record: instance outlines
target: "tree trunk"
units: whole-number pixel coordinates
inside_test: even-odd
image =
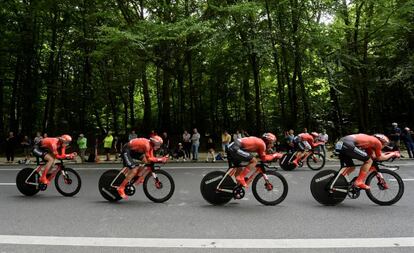
[[[151,130],[152,124],[152,114],[151,99],[150,95],[148,82],[147,78],[146,69],[147,65],[145,64],[143,69],[142,70],[141,76],[143,88],[144,104],[144,109],[143,126],[145,131],[148,132]],[[159,71],[157,67],[157,69],[157,84],[159,81],[158,82]]]

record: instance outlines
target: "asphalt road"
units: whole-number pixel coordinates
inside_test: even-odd
[[[17,171],[24,167],[0,166],[0,252],[56,252],[57,247],[60,252],[137,252],[135,247],[141,247],[138,252],[230,252],[414,252],[413,243],[408,243],[412,247],[401,247],[397,238],[411,240],[414,236],[414,161],[395,161],[401,166],[398,172],[405,181],[405,192],[403,198],[393,206],[379,206],[370,201],[363,193],[357,200],[347,199],[340,205],[333,207],[322,206],[313,199],[309,189],[309,183],[315,172],[305,167],[290,172],[280,171],[287,179],[289,186],[288,197],[278,206],[264,206],[255,200],[249,189],[243,200],[233,200],[225,206],[212,206],[202,198],[199,188],[202,177],[208,172],[219,169],[225,170],[225,164],[185,163],[187,164],[173,163],[163,166],[174,178],[176,185],[175,193],[168,202],[161,204],[153,203],[144,196],[141,186],[129,200],[116,203],[109,203],[100,196],[97,185],[99,177],[108,168],[120,168],[116,165],[71,166],[79,171],[83,182],[81,191],[75,197],[69,198],[61,196],[53,186],[33,197],[26,197],[21,195],[14,184]],[[337,163],[327,162],[328,169],[337,168]],[[263,239],[275,239],[268,246]],[[389,239],[392,246],[386,246]],[[32,238],[23,236],[41,236]],[[114,238],[114,243],[107,238]],[[13,239],[13,244],[6,243]],[[344,245],[347,240],[350,245]]]

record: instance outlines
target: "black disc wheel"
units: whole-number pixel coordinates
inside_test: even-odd
[[[205,200],[211,204],[216,205],[223,205],[229,202],[233,197],[233,189],[235,188],[236,184],[231,177],[227,176],[224,180],[223,179],[226,173],[222,171],[213,171],[204,176],[201,182],[200,186],[200,190],[202,195]],[[217,188],[218,184],[222,181],[220,188],[224,191],[218,191]]]
[[[255,198],[261,203],[265,205],[276,205],[282,202],[286,197],[288,193],[288,185],[286,180],[283,175],[275,171],[266,171],[267,180],[263,174],[258,174],[254,179],[252,183],[252,191]]]
[[[173,179],[169,173],[165,171],[161,170],[157,170],[153,172],[155,173],[156,177],[154,179],[153,173],[149,173],[144,179],[143,188],[144,192],[148,199],[154,202],[158,203],[162,203],[170,199],[173,194],[175,189],[175,185]]]
[[[70,168],[65,168],[58,172],[55,178],[55,186],[58,192],[64,196],[71,197],[75,195],[80,191],[81,185],[81,179],[78,173],[74,170]]]
[[[280,160],[279,161],[280,166],[283,170],[288,171],[290,171],[296,168],[296,166],[292,163],[290,163],[296,159],[296,155],[293,154],[295,153],[287,153],[289,154],[284,154]]]
[[[314,153],[310,155],[307,158],[306,162],[308,167],[313,170],[318,170],[322,169],[325,165],[326,162],[325,157],[322,153]]]
[[[30,168],[25,168],[21,170],[17,173],[16,180],[16,185],[19,191],[23,194],[27,196],[32,196],[38,193],[40,190],[38,186],[38,183],[40,176],[34,169]]]
[[[342,191],[335,191],[331,192],[329,189],[333,181],[336,177],[338,172],[334,170],[325,170],[317,173],[312,179],[311,183],[310,188],[312,195],[315,199],[315,200],[324,205],[333,206],[338,204],[342,202],[346,198],[347,194],[348,187],[349,185],[345,177],[341,175],[337,180],[334,185],[334,187]]]
[[[125,179],[125,175],[118,170],[108,170],[102,174],[99,180],[98,187],[99,187],[99,191],[104,198],[109,201],[114,202],[121,200],[122,198],[118,193],[116,186],[119,186],[123,181]],[[113,186],[110,185],[112,184]]]
[[[382,169],[377,173],[370,173],[366,180],[366,185],[370,185],[370,190],[366,190],[367,195],[371,201],[379,205],[391,205],[399,201],[403,195],[404,191],[404,184],[400,176],[396,172],[386,169]]]

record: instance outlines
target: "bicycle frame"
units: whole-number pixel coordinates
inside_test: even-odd
[[[226,173],[221,180],[217,186],[217,191],[232,193],[233,193],[233,189],[225,189],[221,188],[221,185],[224,181],[227,176],[231,176],[230,177],[236,185],[237,183],[237,182],[235,178],[235,174],[238,168],[242,168],[242,166],[240,167],[235,167],[233,166],[229,168]],[[267,167],[268,166],[262,163],[256,165],[254,173],[251,174],[246,181],[247,185],[250,185],[254,178],[259,174],[263,174],[264,179],[267,180],[269,179],[265,173],[266,172],[265,167]]]
[[[144,182],[141,180],[137,180],[140,178],[145,178],[150,172],[154,178],[158,178],[157,177],[155,173],[154,170],[156,167],[158,168],[161,166],[156,166],[153,164],[145,164],[143,165],[139,165],[136,173],[131,182],[133,184],[141,184]],[[118,174],[111,183],[110,186],[116,188],[119,186],[114,185],[120,175],[122,174],[126,175],[128,173],[129,169],[128,167],[124,167]]]
[[[59,161],[61,162],[55,164],[55,165],[50,168],[52,171],[52,173],[47,173],[51,175],[47,176],[47,177],[49,181],[53,180],[57,174],[58,173],[62,171],[63,174],[64,168],[63,161]],[[32,177],[33,173],[37,173],[36,178],[36,182],[38,182],[38,178],[37,178],[40,173],[40,172],[43,167],[43,163],[42,165],[38,165],[33,171],[27,178],[25,181],[26,184],[38,186],[40,184],[27,181]]]
[[[371,167],[368,172],[368,175],[372,173],[377,173],[375,174],[379,175],[379,179],[382,180],[384,179],[381,172],[378,170],[380,169],[379,166],[382,166],[390,169],[393,168],[395,169],[393,170],[397,170],[400,168],[397,166],[388,166],[381,163],[377,162],[374,161]],[[336,182],[338,179],[348,167],[342,167],[338,172],[335,178],[332,182],[329,188],[329,191],[333,192],[335,191],[339,192],[348,193],[348,188],[347,189],[337,188],[333,187]],[[351,185],[351,182],[348,182],[348,187]],[[357,166],[361,166],[362,164],[358,165],[355,165],[355,167]]]

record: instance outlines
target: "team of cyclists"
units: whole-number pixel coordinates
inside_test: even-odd
[[[358,188],[366,190],[370,187],[365,185],[364,181],[371,167],[373,160],[382,161],[400,157],[399,151],[389,152],[383,153],[382,151],[390,142],[388,138],[382,134],[366,135],[368,134],[354,134],[345,136],[338,141],[335,146],[335,150],[339,155],[341,167],[346,167],[345,174],[351,174],[355,169],[353,159],[358,160],[363,162],[358,176],[354,184]],[[237,181],[241,186],[246,187],[245,179],[248,174],[257,164],[257,158],[251,153],[257,153],[260,159],[265,162],[269,162],[281,158],[283,154],[277,153],[268,154],[267,151],[272,149],[277,139],[275,135],[271,133],[264,133],[261,138],[255,137],[246,137],[236,140],[229,145],[227,151],[229,163],[238,168],[235,175]],[[144,163],[165,163],[169,157],[156,157],[153,152],[158,150],[163,143],[163,139],[157,135],[151,135],[150,139],[144,138],[134,138],[124,145],[121,154],[124,168],[129,168],[124,180],[118,188],[119,195],[123,198],[127,198],[125,191],[125,187],[135,175],[139,175],[141,167],[134,162],[134,158]],[[41,171],[40,183],[48,184],[47,173],[57,159],[72,159],[77,155],[76,153],[66,154],[66,148],[72,140],[70,135],[65,134],[61,136],[53,138],[45,138],[35,145],[33,151],[34,156],[45,160],[46,164]],[[298,162],[308,151],[323,143],[316,141],[318,133],[313,132],[311,133],[301,133],[294,138],[295,148],[299,151],[295,160],[291,161],[297,166]],[[240,164],[244,162],[248,164],[243,168]]]

